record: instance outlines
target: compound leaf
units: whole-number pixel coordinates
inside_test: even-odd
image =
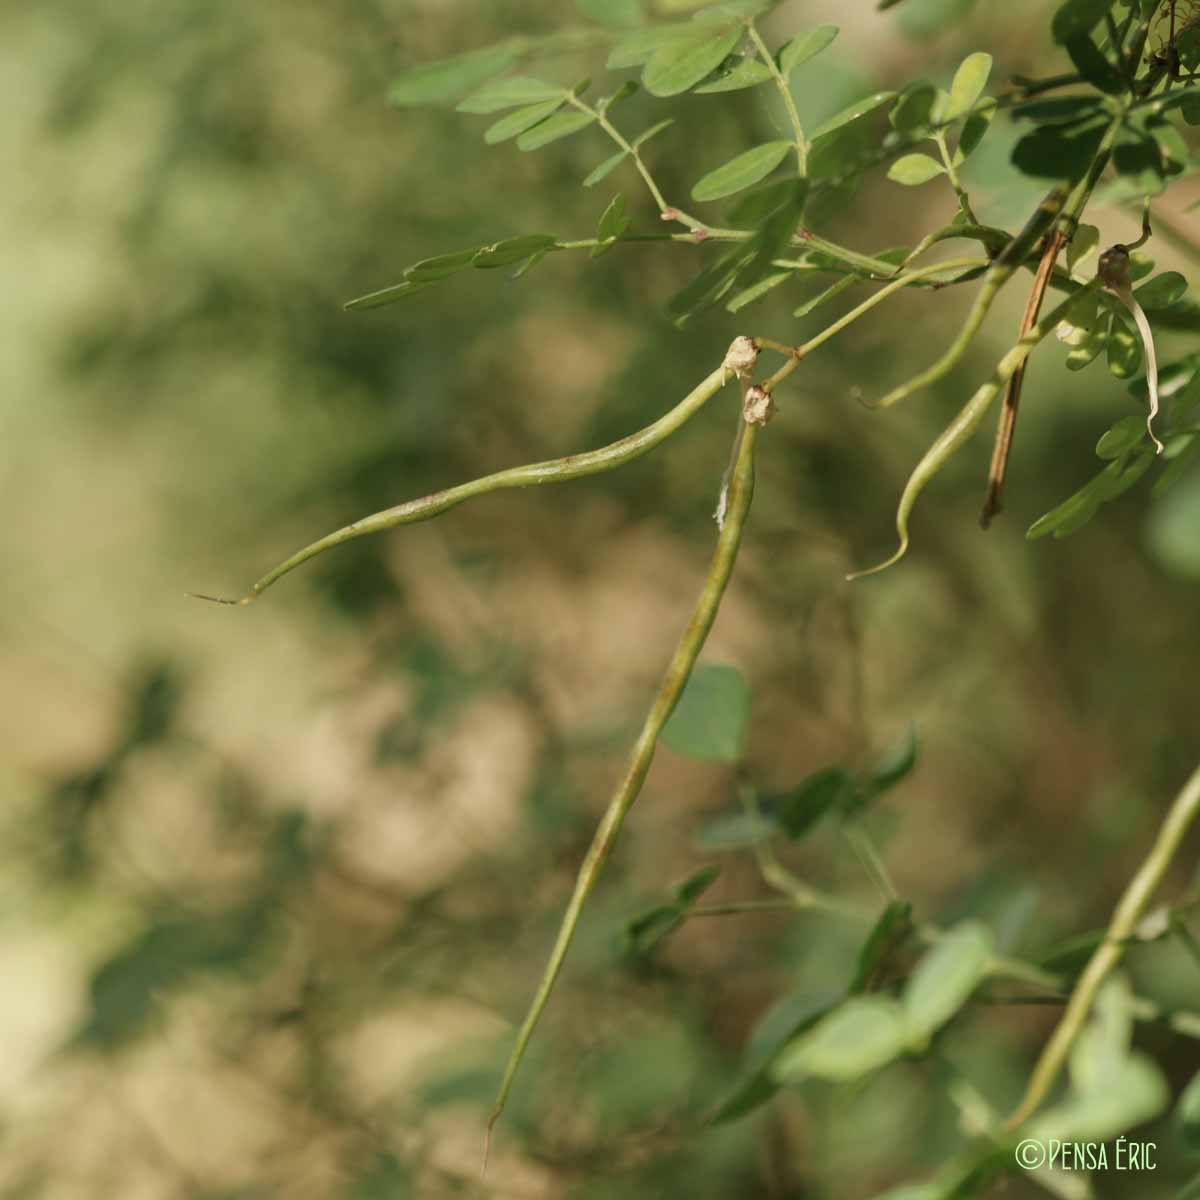
[[[504,71],[521,57],[524,47],[520,42],[512,41],[454,57],[418,65],[404,72],[393,81],[388,94],[391,103],[401,107],[448,103],[459,98],[486,80]]]

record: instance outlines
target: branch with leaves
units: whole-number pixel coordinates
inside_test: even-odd
[[[804,30],[772,49],[758,21],[774,6],[766,0],[723,0],[684,20],[520,38],[407,71],[393,86],[391,100],[402,107],[457,102],[458,111],[492,117],[483,141],[530,153],[597,129],[614,148],[581,182],[592,189],[630,165],[653,203],[655,229],[639,228],[621,192],[607,202],[593,236],[519,235],[418,261],[397,282],[348,303],[354,311],[392,304],[469,270],[512,268],[518,280],[553,255],[587,250],[590,256],[657,243],[708,259],[666,307],[677,324],[718,305],[733,314],[814,276],[822,285],[791,310],[804,319],[852,288],[878,287],[807,340],[741,335],[718,366],[656,422],[606,447],[513,468],[396,505],[330,533],[286,558],[231,604],[246,605],[303,563],[354,538],[438,516],[466,500],[498,490],[571,480],[617,468],[659,447],[735,377],[742,388],[742,410],[728,471],[719,491],[716,549],[698,599],[579,872],[559,933],[507,1064],[488,1128],[499,1118],[532,1034],[555,986],[585,905],[646,776],[660,736],[686,689],[733,570],[750,507],[759,430],[774,410],[776,391],[818,348],[901,290],[978,286],[959,331],[931,365],[889,390],[876,406],[884,410],[948,377],[975,343],[1001,290],[1022,271],[1034,276],[1018,338],[915,467],[898,502],[896,553],[853,579],[895,565],[909,546],[909,519],[918,496],[972,436],[1001,390],[1006,397],[992,465],[984,524],[996,513],[1030,352],[1053,332],[1068,345],[1067,368],[1081,370],[1105,351],[1113,375],[1131,380],[1144,356],[1149,417],[1126,416],[1101,437],[1097,452],[1109,462],[1095,481],[1030,527],[1028,537],[1070,534],[1147,470],[1159,452],[1168,464],[1158,487],[1177,478],[1200,437],[1200,354],[1157,365],[1154,330],[1200,329],[1200,311],[1181,276],[1167,271],[1134,288],[1154,267],[1134,246],[1111,248],[1090,278],[1079,271],[1100,237],[1082,218],[1095,197],[1148,200],[1196,165],[1175,121],[1200,122],[1200,46],[1179,40],[1172,21],[1167,57],[1145,56],[1157,5],[1144,2],[1116,21],[1104,0],[1067,0],[1053,16],[1052,35],[1076,70],[1043,80],[1024,80],[1000,98],[985,95],[994,61],[985,51],[967,55],[944,89],[927,80],[867,94],[824,121],[812,121],[792,88],[800,72],[814,72],[839,33],[829,24]],[[858,974],[840,1003],[809,1014],[789,1034],[786,1049],[748,1084],[755,1092],[803,1077],[857,1078],[902,1055],[923,1055],[985,977],[1005,977],[1054,989],[1058,976],[1000,956],[987,929],[968,923],[945,931],[915,925],[888,879],[886,866],[856,824],[847,822],[847,835],[883,891],[887,908],[871,929]],[[708,221],[681,207],[655,174],[653,157],[672,121],[658,118],[631,134],[633,98],[722,95],[761,87],[779,106],[787,135],[760,142],[704,172],[689,192],[693,206],[729,202],[720,221]],[[884,162],[891,182],[910,188],[945,179],[953,202],[950,218],[912,245],[873,250],[844,245],[819,232],[823,212]],[[980,222],[966,165],[1001,112],[1020,124],[1011,165],[1049,190],[1015,234]],[[1043,1061],[1019,1117],[1040,1103],[1115,959],[1108,949],[1076,984],[1060,1033]],[[608,70],[639,73],[593,100],[589,80],[564,83],[527,73],[529,64],[602,48]],[[1191,799],[1137,879],[1104,945],[1113,945],[1174,853],[1196,806]],[[758,844],[761,875],[793,907],[840,907],[793,877]],[[931,945],[895,996],[878,989],[895,947],[914,931]],[[672,921],[717,913],[696,904],[707,883],[697,878],[677,893]],[[953,238],[980,242],[986,254],[916,264],[928,251]],[[784,365],[756,382],[753,371],[763,350],[785,356]],[[1163,442],[1149,422],[1169,398]],[[1043,318],[1039,314],[1048,289],[1066,294]],[[851,805],[836,788],[824,803]],[[745,1112],[745,1096],[721,1111]],[[765,818],[752,806],[751,826]]]

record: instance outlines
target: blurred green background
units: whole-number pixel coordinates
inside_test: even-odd
[[[355,517],[493,469],[597,446],[646,424],[692,389],[740,332],[797,342],[829,317],[790,318],[803,293],[789,285],[734,318],[717,309],[676,330],[663,311],[707,250],[631,244],[595,260],[558,253],[524,279],[472,271],[379,312],[344,313],[344,300],[390,283],[415,259],[526,232],[586,238],[618,189],[642,229],[658,220],[631,169],[586,192],[578,183],[609,151],[595,130],[531,154],[482,144],[479,117],[388,108],[386,88],[399,67],[584,19],[550,0],[363,0],[350,4],[43,0],[0,7],[0,127],[9,165],[0,194],[3,557],[0,872],[0,1197],[74,1199],[445,1196],[479,1194],[478,1161],[490,1097],[587,842],[706,568],[735,402],[729,390],[656,454],[610,476],[475,501],[434,522],[359,541],[314,561],[248,610],[187,601],[188,589],[234,595],[296,547]],[[754,691],[748,766],[765,788],[783,789],[830,763],[863,763],[916,723],[922,746],[917,770],[869,819],[900,891],[923,919],[983,918],[1014,954],[1102,925],[1196,756],[1200,479],[1153,503],[1143,484],[1069,540],[1026,543],[1024,528],[1094,473],[1096,437],[1136,405],[1101,363],[1069,376],[1053,339],[1032,359],[1003,516],[986,536],[976,526],[991,438],[982,434],[921,499],[905,563],[850,587],[842,576],[887,554],[899,488],[927,445],[1015,336],[1025,284],[1015,280],[968,359],[939,387],[885,413],[864,405],[937,355],[962,317],[964,292],[906,293],[855,326],[791,377],[763,442],[758,492],[743,556],[704,659],[739,666]],[[935,1168],[960,1142],[938,1060],[897,1064],[861,1087],[795,1089],[741,1122],[709,1129],[702,1119],[734,1084],[751,1031],[774,1004],[844,984],[865,929],[824,916],[742,915],[688,924],[645,961],[622,954],[624,924],[712,856],[692,844],[697,828],[734,802],[731,771],[662,751],[594,901],[501,1125],[483,1194],[501,1196],[866,1197]],[[1052,3],[909,0],[894,10],[815,0],[782,4],[763,26],[771,45],[824,20],[842,36],[796,93],[808,121],[921,74],[943,85],[968,51],[995,55],[994,83],[1064,69],[1043,33]],[[774,106],[757,92],[627,102],[632,128],[678,117],[646,151],[669,196],[778,126]],[[1014,1103],[1057,1010],[978,1005],[952,1027],[940,1050],[1000,1108]],[[864,251],[914,241],[953,215],[948,187],[899,188],[876,173],[820,231]],[[1014,129],[1001,117],[966,174],[982,220],[1014,227],[1040,190],[1007,167]],[[1138,991],[1170,1007],[1200,1007],[1200,967],[1172,942],[1130,955]],[[819,831],[788,859],[804,879],[874,904],[871,881],[842,840]],[[1157,1174],[1098,1180],[1098,1195],[1163,1196],[1198,1168],[1164,1122],[1138,1133],[1161,1147]],[[1200,1064],[1197,1047],[1150,1026],[1138,1037],[1180,1087]],[[706,901],[766,895],[751,859],[731,855]],[[1136,235],[1136,216],[1096,207],[1104,243]],[[1182,225],[1197,188],[1186,179],[1160,205]],[[1196,267],[1156,240],[1159,266]],[[1189,885],[1186,855],[1163,895]],[[561,79],[602,67],[564,59]],[[1006,1196],[1043,1194],[1015,1175]]]

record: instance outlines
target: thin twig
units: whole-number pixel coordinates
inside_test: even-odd
[[[663,218],[677,220],[693,231],[703,227],[703,223],[692,217],[675,206],[668,203],[641,156],[639,148],[629,142],[608,119],[606,113],[582,100],[574,91],[565,97],[571,105],[595,118],[605,133],[631,158],[652,196]]]
[[[754,841],[753,850],[760,875],[766,884],[787,897],[787,906],[797,910],[817,909],[868,922],[873,921],[876,915],[873,910],[859,906],[814,888],[799,878],[779,861],[770,837]],[[741,780],[738,790],[744,809],[756,824],[762,817],[757,791],[749,781]]]
[[[879,407],[889,407],[944,377],[959,361],[982,324],[999,291],[1061,213],[1067,197],[1067,190],[1059,185],[1048,193],[1022,230],[995,259],[961,329],[943,355],[931,366],[903,384],[893,389],[878,402]]]
[[[739,901],[701,906],[694,906],[688,909],[686,914],[688,918],[699,917],[714,917],[769,912],[794,912],[809,906],[790,898]]]
[[[763,63],[770,72],[782,99],[793,129],[798,165],[798,175],[803,180],[807,175],[807,158],[809,145],[787,80],[780,70],[778,64],[752,21],[747,21],[747,27],[749,35]]]
[[[986,530],[1001,507],[1001,497],[1027,363],[1021,363],[1007,384],[989,470],[986,496],[980,518],[981,527]],[[1048,236],[1022,319],[1019,336],[1024,337],[1036,323],[1055,263],[1066,241],[1066,233],[1060,228],[1055,228]]]
[[[1054,277],[1057,259],[1062,250],[1075,236],[1079,220],[1108,161],[1110,148],[1118,127],[1114,122],[1105,134],[1086,172],[1074,186],[1053,229],[1048,233],[1021,324],[1022,337],[1037,321],[1046,291]],[[989,469],[986,495],[980,516],[980,526],[986,530],[996,514],[1001,511],[1002,494],[1025,374],[1023,362],[1007,385]],[[1071,282],[1068,274],[1064,282]]]
[[[1160,207],[1155,211],[1154,220],[1155,237],[1161,237],[1175,248],[1187,254],[1194,259],[1200,260],[1200,244],[1191,233],[1176,223]],[[1125,207],[1142,207],[1135,204]]]
[[[1102,984],[1121,959],[1127,940],[1132,937],[1153,894],[1162,881],[1190,826],[1200,812],[1200,768],[1197,768],[1175,799],[1145,860],[1122,894],[1102,941],[1093,954],[1076,984],[1063,1016],[1037,1062],[1022,1100],[1006,1123],[1007,1130],[1016,1129],[1029,1119],[1048,1094],[1088,1016],[1092,1004]]]
[[[978,221],[971,207],[969,197],[962,185],[957,169],[947,143],[946,133],[945,129],[939,129],[935,135],[935,139],[949,181],[956,194],[961,212],[965,215],[972,225],[978,225]]]
[[[885,903],[892,903],[898,900],[898,893],[886,865],[868,834],[858,821],[843,825],[843,833],[847,842],[874,883]]]
[[[791,360],[762,383],[764,390],[771,392],[795,370],[801,360],[890,296],[906,287],[928,282],[933,276],[950,271],[969,271],[988,266],[989,259],[962,258],[949,260],[916,269],[897,276],[850,311],[800,346],[789,346],[763,338],[756,339],[760,345],[786,355]],[[947,284],[954,280],[940,281]]]

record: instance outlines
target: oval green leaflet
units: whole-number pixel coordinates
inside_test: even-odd
[[[1145,310],[1149,312],[1164,310],[1176,304],[1186,294],[1188,286],[1186,278],[1177,271],[1165,271],[1135,289],[1133,295]]]
[[[405,280],[400,283],[369,293],[346,302],[343,306],[345,310],[363,310],[382,306],[395,302],[427,287],[429,283],[416,283],[409,280]]]
[[[709,82],[694,88],[697,93],[710,94],[745,89],[768,81],[773,77],[770,69],[760,61],[746,57],[736,64],[732,69]]]
[[[525,53],[526,45],[521,39],[446,59],[419,65],[404,72],[393,81],[388,93],[389,102],[400,107],[445,103],[456,99],[512,66]]]
[[[1120,419],[1101,436],[1095,449],[1096,454],[1100,459],[1109,460],[1120,458],[1140,444],[1144,440],[1145,432],[1142,417],[1135,415],[1131,415]]]
[[[839,32],[838,27],[831,25],[823,25],[796,36],[782,46],[777,54],[777,61],[780,71],[786,78],[795,69],[826,49],[835,39]]]
[[[922,1034],[931,1034],[959,1011],[989,970],[993,951],[993,942],[989,929],[977,923],[967,921],[956,926],[943,935],[918,963],[904,990],[902,1004],[911,1029]]]
[[[412,282],[431,282],[446,278],[471,265],[474,258],[479,252],[479,247],[440,255],[419,261],[405,270],[405,277]]]
[[[954,76],[944,110],[938,115],[942,121],[952,121],[968,113],[982,94],[991,71],[993,60],[990,54],[979,52],[970,55],[961,63]]]
[[[718,67],[740,44],[744,35],[744,27],[740,24],[728,27],[700,25],[697,33],[685,40],[675,41],[656,52],[643,71],[642,82],[647,91],[658,97],[678,95],[692,88]]]
[[[539,124],[557,111],[563,101],[557,98],[519,108],[503,117],[491,125],[484,133],[484,139],[487,144],[496,144],[512,138]]]
[[[1174,1120],[1182,1139],[1192,1151],[1200,1149],[1200,1071],[1197,1072],[1180,1095],[1175,1111]]]
[[[523,151],[531,151],[579,131],[596,121],[595,115],[589,112],[570,111],[557,113],[523,133],[517,139],[517,147]]]
[[[749,720],[750,704],[749,687],[737,668],[721,664],[701,664],[695,669],[662,732],[661,741],[677,753],[710,761],[735,763],[741,760]]]
[[[928,154],[912,153],[903,156],[895,161],[888,170],[888,179],[906,186],[917,186],[945,173],[945,168]]]
[[[456,105],[458,111],[477,114],[489,114],[503,109],[527,105],[565,96],[565,89],[560,86],[546,83],[535,78],[524,76],[511,76],[489,83]]]
[[[622,148],[600,163],[583,181],[583,187],[591,187],[603,180],[630,155]],[[674,118],[667,118],[650,127],[631,141],[630,145],[635,150],[674,123]]]
[[[556,244],[556,238],[550,235],[534,234],[514,237],[482,248],[476,252],[471,264],[473,267],[486,269],[504,267],[521,261],[536,253],[549,250]]]
[[[645,65],[659,50],[685,39],[694,31],[694,27],[685,23],[636,30],[622,38],[613,48],[608,57],[606,65],[610,71]]]
[[[826,1016],[813,1028],[796,1039],[781,1052],[771,1067],[772,1078],[781,1083],[793,1082],[812,1076],[832,1080],[849,1080],[858,1078],[887,1064],[904,1053],[911,1034],[905,1015],[899,1004],[889,996],[872,994],[852,997]]]
[[[692,198],[701,202],[719,199],[739,192],[759,182],[774,170],[794,147],[792,141],[778,140],[763,144],[741,154],[702,177],[692,189]]]
[[[591,187],[599,183],[621,164],[628,155],[626,151],[622,149],[613,154],[596,167],[583,181],[583,187]]]
[[[895,97],[897,93],[893,91],[882,91],[856,101],[820,125],[811,135],[811,140],[814,141],[846,125],[863,118]]]
[[[608,251],[625,232],[631,223],[631,218],[626,215],[624,196],[618,193],[609,204],[602,216],[597,229],[597,243],[590,252],[590,257],[595,258]]]
[[[1073,273],[1078,265],[1085,260],[1098,249],[1100,233],[1099,229],[1095,226],[1087,224],[1079,224],[1076,229],[1075,233],[1067,249],[1066,259],[1068,272]]]
[[[903,132],[910,132],[928,126],[932,119],[932,111],[938,95],[938,89],[925,80],[918,80],[906,87],[900,94],[896,104],[889,115],[889,120],[894,129]]]
[[[989,129],[997,111],[996,100],[988,100],[972,109],[962,127],[954,156],[955,167],[962,164],[976,149]]]
[[[1112,7],[1114,0],[1066,0],[1055,13],[1051,26],[1054,40],[1061,45],[1078,36],[1089,34],[1095,25],[1104,18],[1106,14]]]

